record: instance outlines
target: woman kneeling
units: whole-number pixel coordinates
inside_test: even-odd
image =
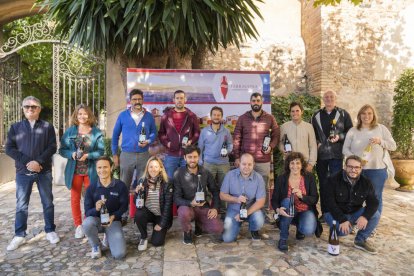
[[[288,240],[290,224],[295,224],[297,228],[296,239],[301,240],[306,236],[310,236],[314,234],[317,224],[316,218],[317,216],[316,205],[318,201],[318,194],[314,178],[311,173],[306,172],[306,163],[302,154],[298,152],[291,152],[286,158],[284,165],[284,174],[279,176],[276,181],[271,202],[274,209],[280,217],[280,239],[278,245],[279,250],[284,251],[288,250],[287,240]],[[293,204],[290,203],[293,199]]]
[[[143,177],[132,185],[135,190],[134,203],[135,201],[137,208],[135,215],[135,222],[141,234],[141,238],[138,247],[139,252],[147,249],[148,242],[147,239],[147,223],[153,223],[153,231],[151,239],[152,246],[160,246],[164,245],[167,230],[171,227],[173,215],[172,213],[173,195],[173,189],[172,184],[168,181],[168,177],[162,162],[160,159],[154,156],[149,159],[147,163]]]

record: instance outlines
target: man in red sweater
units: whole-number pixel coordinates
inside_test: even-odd
[[[186,99],[185,91],[180,90],[174,91],[174,101],[175,107],[166,111],[162,117],[158,134],[160,142],[163,144],[166,149],[167,154],[164,161],[164,165],[169,179],[172,179],[174,172],[178,167],[182,167],[186,165],[184,157],[184,148],[190,145],[197,143],[200,132],[199,121],[196,115],[189,109],[185,107]]]
[[[244,153],[249,153],[254,157],[255,165],[254,170],[262,176],[266,187],[266,201],[265,206],[267,209],[269,196],[269,187],[268,183],[269,177],[271,156],[274,148],[278,145],[280,137],[280,129],[273,115],[268,113],[262,109],[263,102],[263,98],[261,94],[256,92],[251,95],[250,99],[251,109],[239,117],[234,131],[233,144],[233,153],[235,157],[235,166],[238,167],[240,162],[240,156]],[[263,147],[263,143],[267,135],[270,135],[270,142],[268,146]]]

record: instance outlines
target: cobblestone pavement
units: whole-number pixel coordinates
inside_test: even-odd
[[[124,228],[128,246],[128,254],[124,260],[113,260],[108,251],[104,252],[104,256],[96,261],[89,258],[90,248],[86,239],[80,240],[75,239],[70,209],[70,194],[64,186],[54,186],[55,206],[55,221],[61,242],[56,245],[51,245],[45,240],[42,211],[39,196],[36,188],[34,188],[29,211],[28,242],[13,252],[6,252],[6,246],[13,236],[15,204],[15,183],[11,182],[0,186],[0,275],[174,275],[326,275],[331,274],[374,275],[413,275],[414,265],[414,193],[402,193],[386,188],[384,195],[384,212],[378,230],[378,234],[372,240],[379,250],[379,255],[371,255],[354,248],[352,235],[341,238],[341,255],[334,257],[327,254],[327,236],[328,228],[324,224],[324,232],[320,239],[313,237],[298,242],[295,238],[295,227],[292,227],[289,240],[289,253],[282,253],[275,248],[280,232],[271,225],[266,225],[264,232],[270,237],[261,241],[250,241],[246,225],[242,227],[241,235],[238,242],[230,244],[220,243],[217,238],[210,235],[204,235],[196,240],[195,246],[182,245],[182,235],[176,220],[168,235],[165,247],[155,248],[151,246],[144,252],[137,252],[137,247],[139,235],[136,227],[131,222]]]

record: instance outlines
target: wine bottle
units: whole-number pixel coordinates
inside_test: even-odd
[[[77,145],[76,150],[76,160],[77,160],[81,159],[84,154],[84,139],[85,135],[81,135],[81,139]]]
[[[268,134],[264,137],[262,147],[262,152],[266,152],[268,149],[270,145],[271,139],[271,133],[272,129],[269,129],[269,130]]]
[[[136,202],[136,206],[138,209],[142,209],[144,207],[145,203],[145,197],[143,189],[142,189],[137,193]],[[141,178],[140,177],[138,186],[142,188],[144,180]]]
[[[144,143],[147,139],[146,137],[145,122],[142,122],[142,125],[139,137],[139,143]]]
[[[222,146],[220,153],[220,156],[223,157],[227,157],[228,153],[227,148],[227,137],[226,135],[223,143]]]
[[[336,121],[337,120],[333,119],[331,125],[329,133],[329,140],[330,140],[334,139],[337,133],[336,125]]]
[[[287,136],[287,134],[285,134],[284,139],[284,149],[285,153],[289,153],[292,152],[292,147],[290,142]]]
[[[364,149],[364,150],[361,157],[362,161],[362,166],[365,166],[369,161],[371,159],[372,147],[371,143],[369,143]]]
[[[333,220],[332,226],[330,229],[329,237],[328,242],[328,252],[329,254],[334,256],[338,256],[340,251],[339,244],[339,238],[337,232],[336,226],[336,222],[337,221]]]
[[[292,190],[290,197],[289,207],[288,211],[288,215],[292,217],[295,215],[295,199],[293,191]]]
[[[184,149],[187,145],[189,138],[186,134],[184,137],[183,135],[182,142],[182,146]]]
[[[198,174],[198,179],[197,190],[195,196],[195,202],[199,204],[204,202],[205,200],[205,194],[203,190],[203,188],[201,184],[201,176],[202,175]]]
[[[103,203],[100,210],[100,216],[101,224],[102,226],[106,226],[109,225],[110,221],[109,213],[107,208],[106,205],[105,195],[101,195],[101,199],[103,202]]]
[[[242,202],[240,206],[239,216],[240,220],[247,220],[248,215],[247,214],[247,206],[246,202]],[[245,193],[241,194],[245,197],[246,197]]]

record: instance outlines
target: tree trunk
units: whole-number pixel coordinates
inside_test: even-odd
[[[194,54],[192,58],[192,69],[203,69],[205,66],[205,59],[207,52],[206,47],[204,46],[199,46]]]
[[[169,46],[168,51],[168,59],[167,68],[172,69],[191,69],[191,55],[187,54],[188,55],[182,55],[180,54],[178,49],[173,46]]]

